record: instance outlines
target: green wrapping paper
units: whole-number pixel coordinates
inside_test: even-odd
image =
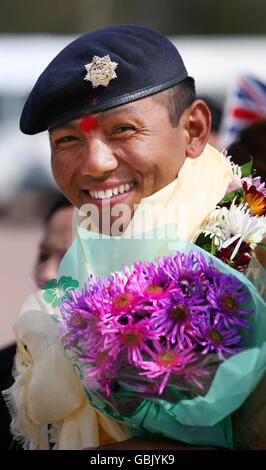
[[[159,398],[152,400],[145,398],[133,413],[121,416],[117,410],[101,396],[94,392],[84,389],[90,403],[104,414],[119,420],[128,425],[132,431],[132,435],[143,435],[143,433],[159,435],[196,445],[211,445],[234,449],[233,433],[231,415],[240,408],[264,377],[266,366],[266,306],[262,297],[249,279],[192,243],[174,237],[175,227],[171,226],[166,226],[144,234],[140,237],[127,239],[94,234],[78,227],[78,234],[61,263],[58,275],[58,279],[66,276],[78,281],[80,292],[89,275],[107,277],[113,272],[122,270],[122,266],[132,266],[134,262],[143,261],[149,262],[179,251],[187,254],[192,250],[202,252],[208,262],[212,258],[215,267],[224,273],[236,276],[249,289],[250,297],[244,303],[244,309],[254,310],[250,324],[251,328],[241,332],[247,349],[236,354],[220,364],[217,369],[211,385],[206,395],[188,399],[179,394],[175,403],[171,403]],[[234,425],[238,430],[237,435],[237,446],[241,448],[241,432],[242,426],[235,414]],[[73,367],[78,379],[83,379],[80,370],[73,360]]]
[[[174,412],[171,411],[171,404],[159,399],[155,401],[148,400],[144,400],[134,413],[122,416],[111,409],[109,404],[105,403],[103,399],[85,390],[88,399],[92,405],[96,407],[99,411],[108,416],[117,419],[130,427],[132,436],[142,436],[153,435],[166,437],[191,444],[217,446],[229,448],[233,449],[232,431],[231,420],[228,416],[215,425],[211,426],[201,426],[196,423],[189,425],[184,425],[179,421]]]

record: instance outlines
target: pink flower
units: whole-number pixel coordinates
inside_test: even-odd
[[[165,290],[161,286],[154,284],[148,284],[144,290],[144,293],[147,299],[152,300],[156,300],[161,298],[165,296]]]
[[[182,373],[186,365],[197,360],[195,353],[191,353],[192,348],[182,349],[177,345],[171,347],[169,343],[165,346],[158,342],[159,341],[154,341],[156,352],[150,350],[150,354],[153,360],[147,361],[141,361],[139,364],[140,368],[145,370],[145,372],[141,372],[140,375],[145,375],[151,379],[164,375],[162,382],[159,389],[159,394],[163,394],[162,393],[165,387],[169,378],[170,374],[177,374]]]
[[[137,304],[138,298],[136,295],[132,294],[129,292],[124,292],[119,295],[115,298],[113,299],[112,310],[115,314],[124,313],[128,311],[131,311],[133,307]]]
[[[92,347],[90,351],[86,351],[86,355],[79,357],[79,362],[85,363],[85,367],[82,368],[82,372],[84,376],[83,382],[91,388],[98,388],[97,383],[99,384],[101,388],[105,390],[108,397],[110,393],[110,385],[113,380],[117,377],[118,367],[117,363],[115,362],[115,358],[111,355],[109,351],[103,351],[97,348]]]
[[[129,315],[127,324],[121,324],[119,321],[109,326],[103,327],[102,331],[105,337],[104,348],[108,350],[117,357],[120,352],[127,350],[128,361],[130,365],[133,363],[138,367],[139,362],[142,361],[142,351],[149,349],[145,342],[148,340],[153,340],[158,339],[160,332],[151,329],[150,324],[147,320],[141,320],[137,323],[133,324],[133,318]]]
[[[158,269],[152,262],[148,265],[145,263],[139,262],[141,263],[135,263],[133,268],[132,273],[129,277],[127,283],[127,290],[132,293],[137,294],[141,299],[146,301],[155,302],[160,299],[168,295],[169,291],[172,287],[172,283],[170,279],[165,272],[161,267],[159,263]]]
[[[261,177],[258,176],[258,177],[253,178],[250,176],[243,178],[242,181],[247,183],[247,189],[250,189],[251,186],[255,186],[256,190],[263,194],[264,197],[266,197],[266,193],[265,182],[263,182],[261,181]]]

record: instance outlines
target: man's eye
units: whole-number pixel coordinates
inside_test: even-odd
[[[124,126],[119,126],[118,129],[117,127],[113,133],[114,134],[122,134],[128,132],[133,131],[135,130],[134,126],[126,125],[122,125]]]
[[[58,145],[62,144],[67,143],[78,140],[78,138],[74,136],[70,136],[72,135],[68,136],[65,136],[56,140],[56,145]]]
[[[38,259],[38,263],[43,263],[49,259],[49,255],[45,253],[40,253]]]

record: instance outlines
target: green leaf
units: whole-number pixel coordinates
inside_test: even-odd
[[[246,177],[251,175],[252,171],[253,162],[253,158],[251,155],[251,160],[248,162],[240,166],[242,174],[242,177]]]
[[[214,236],[211,240],[211,254],[216,255],[217,251],[217,249],[214,242]]]
[[[244,190],[241,188],[239,188],[235,190],[225,194],[223,198],[219,203],[220,207],[221,206],[232,201],[237,197],[240,203],[243,198],[244,198]]]
[[[203,234],[202,232],[197,238],[195,242],[196,245],[200,247],[206,251],[211,253],[212,245],[212,241],[210,235],[205,236],[204,232]]]

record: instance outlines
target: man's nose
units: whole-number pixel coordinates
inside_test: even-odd
[[[88,139],[86,146],[84,146],[82,158],[81,173],[84,175],[89,175],[98,178],[102,177],[106,173],[114,171],[118,167],[118,162],[112,151],[109,144],[105,141],[99,137],[91,135]]]

